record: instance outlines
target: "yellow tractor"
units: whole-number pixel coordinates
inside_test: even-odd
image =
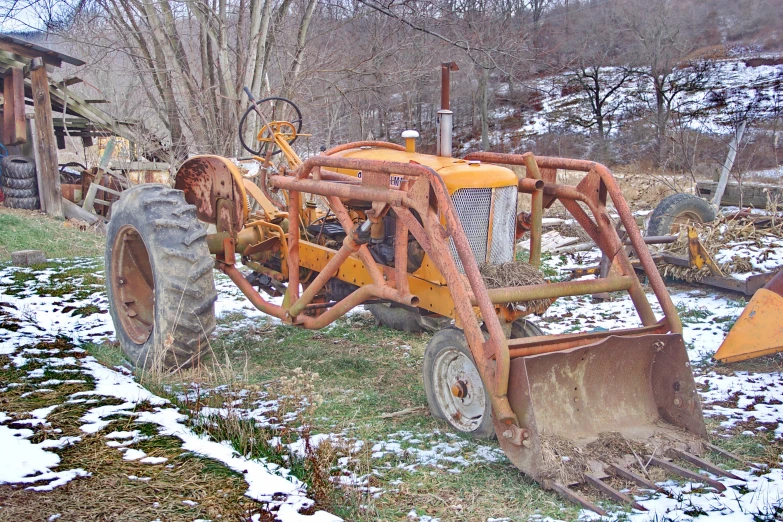
[[[722,490],[723,484],[679,466],[669,459],[678,458],[717,474],[716,468],[698,456],[710,447],[686,350],[680,320],[615,179],[605,166],[588,161],[483,152],[452,158],[448,81],[453,64],[444,64],[437,156],[415,152],[416,132],[404,133],[405,144],[365,141],[345,144],[301,160],[292,147],[302,128],[302,114],[292,102],[281,98],[253,99],[239,127],[257,117],[260,127],[253,143],[242,143],[262,164],[256,181],[244,178],[231,160],[214,155],[194,156],[179,168],[174,186],[140,185],[126,191],[113,207],[106,252],[106,278],[112,318],[124,352],[139,366],[175,369],[197,365],[215,325],[213,268],[227,275],[258,309],[291,325],[312,329],[324,328],[357,306],[369,305],[380,318],[409,324],[448,325],[433,335],[424,357],[424,385],[431,414],[465,435],[480,438],[494,437],[514,465],[544,486],[599,513],[603,511],[572,487],[584,482],[618,501],[634,503],[604,480],[613,475],[655,489],[638,464],[654,464]],[[549,283],[540,275],[542,215],[557,200],[563,205],[612,262],[606,278]],[[528,316],[543,313],[555,298],[601,292],[628,292],[642,324],[619,330],[545,335]],[[664,316],[658,319],[608,214],[610,199],[625,229]],[[576,186],[558,183],[558,168],[585,173]],[[517,261],[517,240],[529,235],[529,260]],[[531,212],[518,212],[519,194],[530,194]]]

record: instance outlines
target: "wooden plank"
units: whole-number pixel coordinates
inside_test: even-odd
[[[26,143],[25,109],[24,96],[24,75],[21,67],[14,67],[9,69],[4,79],[4,121],[3,140],[5,145],[18,145]]]
[[[39,149],[41,176],[41,184],[39,188],[39,193],[49,215],[60,219],[64,218],[60,185],[57,153],[52,116],[51,101],[49,95],[49,83],[45,64],[39,59],[34,59],[31,65],[31,83],[32,87],[36,122],[36,134],[34,138],[39,142]]]
[[[57,67],[61,67],[63,61],[55,56],[47,55],[32,48],[33,44],[29,44],[30,47],[7,41],[0,41],[0,49],[20,55],[27,58],[40,58],[44,64],[51,65]]]
[[[38,140],[33,137],[32,141],[35,165],[36,165],[36,171],[37,185],[39,188],[39,198],[41,210],[42,212],[46,212],[46,203],[43,197],[40,197],[40,188],[42,184],[41,174],[42,170]],[[30,118],[29,121],[31,136],[36,137],[37,135],[35,118]]]
[[[84,210],[74,203],[63,198],[62,203],[65,216],[69,219],[77,219],[85,221],[89,224],[94,224],[101,219],[97,216]]]

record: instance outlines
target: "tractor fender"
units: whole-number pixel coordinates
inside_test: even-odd
[[[218,231],[226,231],[235,234],[242,230],[249,214],[248,200],[242,176],[237,166],[229,159],[215,155],[199,155],[188,159],[177,171],[174,188],[183,191],[187,202],[195,206],[198,219],[204,222],[217,225]]]

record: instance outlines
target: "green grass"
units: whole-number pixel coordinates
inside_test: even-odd
[[[559,519],[575,520],[579,510],[526,478],[507,459],[491,463],[480,461],[464,467],[460,473],[450,473],[451,463],[443,462],[444,468],[421,464],[413,471],[399,469],[396,465],[414,463],[412,455],[388,455],[382,459],[370,457],[372,445],[400,431],[410,431],[433,443],[452,441],[445,435],[432,435],[434,431],[449,432],[448,426],[430,417],[422,383],[421,366],[429,335],[406,334],[375,325],[370,314],[356,313],[321,331],[310,331],[260,320],[252,327],[230,328],[232,318],[222,317],[223,332],[212,341],[212,349],[221,368],[213,374],[230,375],[238,380],[228,383],[236,391],[246,388],[263,391],[273,398],[293,393],[298,397],[317,398],[316,405],[279,430],[257,427],[254,422],[213,416],[194,421],[193,428],[218,440],[228,440],[238,452],[284,466],[306,483],[318,506],[350,521],[403,520],[411,510],[445,520],[485,520],[489,517],[509,516],[518,521],[537,513]],[[327,444],[303,458],[292,456],[284,446],[271,446],[266,440],[279,435],[285,442],[298,440],[303,430],[313,433],[342,433],[345,437],[366,442],[364,449],[354,456],[350,469],[361,477],[376,469],[382,474],[371,478],[370,485],[386,490],[378,498],[354,488],[334,488],[322,475],[338,473],[337,458],[347,455],[344,446]],[[195,401],[218,407],[237,398],[227,392],[223,397],[210,396]],[[419,407],[414,413],[383,419],[381,415]],[[497,441],[481,441],[484,446],[497,447]],[[474,446],[470,445],[457,455],[468,455]],[[179,403],[181,407],[193,409],[194,403]],[[180,381],[187,386],[190,374]],[[244,317],[238,325],[247,325]],[[175,398],[169,387],[169,398]]]
[[[63,221],[57,220],[39,212],[15,210],[0,206],[0,263],[9,261],[11,252],[19,250],[43,250],[48,258],[87,257],[94,257],[102,255],[106,239],[89,230],[82,232],[76,228],[65,226]]]

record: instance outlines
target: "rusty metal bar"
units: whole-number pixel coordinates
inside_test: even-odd
[[[300,223],[300,208],[301,204],[299,191],[291,190],[289,193],[289,208],[288,255],[287,254],[288,277],[289,281],[283,303],[283,308],[287,308],[298,299],[299,293],[299,270],[300,266],[299,259]]]
[[[705,483],[721,492],[725,491],[728,488],[723,484],[715,480],[708,477],[681,467],[665,459],[663,459],[653,456],[647,456],[648,459],[651,464],[666,470],[690,481]]]
[[[352,237],[351,230],[343,241],[343,245],[329,261],[304,291],[299,299],[291,305],[289,312],[291,317],[295,318],[303,311],[306,306],[310,304],[317,294],[338,271],[340,267],[348,257],[359,249],[360,245],[355,242]]]
[[[651,481],[621,466],[614,464],[608,464],[604,463],[604,469],[610,474],[622,479],[635,483],[640,487],[663,493],[667,496],[671,496],[671,494],[665,489],[657,485]]]
[[[401,191],[382,188],[373,188],[356,185],[345,184],[338,182],[329,182],[307,179],[298,179],[294,177],[275,175],[270,177],[270,183],[273,187],[294,192],[302,192],[348,199],[357,199],[367,201],[378,201],[398,206],[404,204],[410,206],[405,193]]]
[[[607,512],[591,502],[575,490],[573,490],[562,484],[552,481],[553,482],[545,481],[545,487],[554,491],[563,497],[572,502],[580,505],[586,509],[593,511],[601,516],[608,516]]]
[[[280,306],[267,302],[253,287],[250,283],[235,266],[217,262],[216,268],[227,275],[257,309],[269,315],[282,319],[285,317],[285,310]]]
[[[610,197],[640,260],[642,266],[648,278],[649,284],[657,298],[673,333],[682,333],[682,325],[674,305],[662,279],[648,250],[645,248],[641,233],[616,181],[608,168],[600,164],[583,160],[569,160],[561,158],[539,157],[535,159],[540,167],[548,168],[576,170],[588,172],[593,169],[601,178],[605,184]]]
[[[736,475],[719,467],[712,463],[688,452],[675,448],[671,448],[667,451],[667,455],[671,458],[678,458],[715,475],[723,476],[737,480],[744,480]]]
[[[511,359],[567,350],[573,348],[588,345],[610,336],[629,337],[653,334],[660,334],[668,332],[668,325],[662,321],[655,325],[636,328],[594,332],[586,332],[571,334],[550,335],[509,340],[509,350]]]
[[[406,295],[410,293],[408,278],[408,228],[401,220],[397,220],[395,234],[395,257],[394,262],[396,287],[399,293]]]
[[[490,299],[493,304],[498,304],[527,301],[539,299],[546,299],[577,295],[585,295],[602,292],[627,291],[633,283],[634,276],[621,276],[612,278],[552,283],[515,287],[496,288],[487,290]],[[471,304],[475,304],[475,298],[471,295]]]
[[[370,299],[376,298],[389,300],[410,306],[415,306],[416,302],[414,295],[407,298],[400,297],[397,291],[389,286],[371,284],[361,287],[337,303],[327,311],[317,317],[302,316],[297,319],[297,323],[308,329],[320,329],[328,325],[343,316],[350,310]]]
[[[616,501],[627,504],[640,511],[648,511],[646,508],[628,496],[622,493],[604,482],[600,478],[585,472],[584,477],[587,483],[591,485],[610,498]]]
[[[540,266],[541,260],[541,242],[542,230],[543,208],[543,194],[542,190],[536,190],[531,195],[531,216],[530,247],[529,262],[532,266],[536,267]],[[527,153],[523,155],[526,168],[527,177],[536,180],[541,180],[541,175],[532,153]]]

